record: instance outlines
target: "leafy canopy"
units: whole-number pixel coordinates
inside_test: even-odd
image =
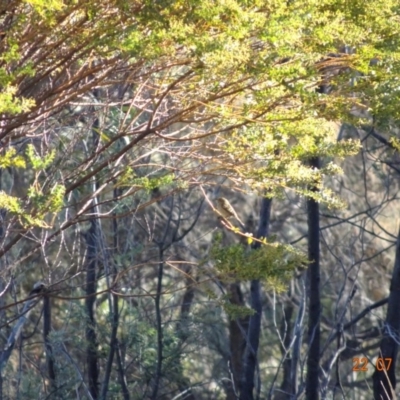
[[[0,19],[5,36],[0,43],[0,98],[2,106],[2,139],[11,144],[13,139],[39,127],[44,120],[53,118],[71,102],[96,91],[97,101],[107,103],[107,129],[98,129],[100,145],[96,157],[87,156],[71,147],[71,153],[77,161],[67,165],[60,154],[49,153],[67,174],[69,184],[64,193],[85,187],[95,174],[104,183],[111,182],[123,192],[131,182],[146,191],[164,183],[181,188],[198,185],[221,176],[228,179],[232,188],[276,196],[288,188],[334,207],[342,205],[332,192],[323,188],[324,177],[342,172],[334,161],[358,152],[358,143],[351,141],[336,143],[336,121],[360,122],[361,110],[384,122],[387,115],[397,118],[399,59],[399,4],[396,0],[360,1],[323,0],[275,1],[123,1],[29,1],[8,3],[7,10],[13,10],[13,18]],[[129,154],[140,134],[143,148],[157,148],[160,154],[173,153],[166,171],[164,160],[145,176],[130,173],[136,167]],[[319,170],[311,169],[305,161],[316,156],[324,156],[329,162]],[[109,95],[122,85],[129,85],[128,96],[123,99]],[[45,169],[47,161],[28,154],[34,169]],[[64,148],[66,140],[61,133],[53,136],[54,149]],[[36,201],[44,192],[43,188],[30,189],[29,196]],[[60,196],[63,183],[59,175],[52,189]],[[74,144],[78,134],[74,129],[67,141]],[[309,190],[310,186],[320,188],[319,192]],[[319,90],[324,84],[330,93]],[[182,151],[186,145],[191,151]]]

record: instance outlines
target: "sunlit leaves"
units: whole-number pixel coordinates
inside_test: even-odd
[[[6,150],[4,154],[0,155],[0,168],[16,167],[17,168],[24,168],[26,167],[26,163],[24,157],[20,155],[16,155],[16,150],[15,148],[11,148],[7,150]]]
[[[121,142],[132,140],[129,136],[114,141],[123,131],[120,124],[135,128],[142,113],[142,124],[158,106],[157,112],[165,114],[164,121],[171,117],[172,125],[162,123],[160,133],[164,134],[175,123],[184,125],[179,137],[191,138],[206,128],[221,133],[213,137],[212,150],[219,155],[208,163],[201,163],[205,156],[201,145],[184,160],[193,169],[199,162],[205,174],[220,174],[231,179],[235,186],[260,193],[279,194],[287,188],[307,196],[311,186],[321,189],[318,201],[339,203],[330,193],[322,191],[325,177],[341,172],[334,161],[356,153],[359,144],[355,142],[337,142],[337,122],[342,121],[359,122],[361,118],[356,112],[361,109],[372,113],[385,110],[395,113],[399,92],[399,41],[395,22],[399,19],[398,4],[394,1],[345,2],[332,0],[272,1],[148,1],[107,3],[102,9],[96,1],[77,3],[47,2],[31,0],[16,12],[21,18],[34,17],[30,23],[47,48],[59,41],[64,46],[55,46],[51,57],[40,59],[26,67],[14,65],[34,42],[34,35],[25,38],[18,26],[9,36],[3,58],[7,68],[0,69],[0,81],[11,86],[33,72],[51,71],[56,60],[63,59],[63,54],[74,54],[79,70],[111,60],[125,71],[132,69],[129,85],[141,87],[146,80],[146,101],[141,104],[110,105],[107,128],[95,129],[110,156],[121,149]],[[120,165],[111,180],[118,189],[149,192],[160,186],[186,187],[190,178],[173,181],[173,176],[163,172],[141,176],[134,168]],[[8,99],[3,100],[4,112],[15,113],[26,111],[33,105],[10,90]],[[56,156],[52,152],[41,159],[30,146],[26,157],[36,172],[48,167]],[[319,171],[308,167],[306,161],[311,157],[324,157],[325,163]],[[101,171],[102,180],[112,168],[111,163]],[[321,84],[329,85],[329,94],[318,90]],[[84,162],[80,152],[71,158]],[[86,49],[83,53],[74,53],[75,48]],[[54,27],[47,36],[49,26]]]
[[[17,89],[12,86],[8,86],[1,91],[0,92],[0,113],[5,113],[16,114],[27,111],[34,106],[35,102],[32,100],[20,97],[19,98],[15,96]]]
[[[278,290],[284,290],[285,286],[292,276],[294,271],[305,266],[307,262],[306,256],[291,246],[272,242],[267,239],[263,239],[263,245],[259,248],[250,251],[240,244],[227,247],[223,246],[221,242],[221,237],[217,236],[214,242],[211,252],[211,257],[217,270],[218,270],[220,279],[230,281],[259,279]]]
[[[56,155],[56,153],[54,149],[43,157],[40,156],[36,154],[34,146],[30,144],[30,145],[27,146],[26,155],[31,165],[35,171],[38,171],[47,168],[53,162]]]
[[[138,189],[142,189],[148,192],[157,188],[161,188],[170,185],[174,180],[174,176],[171,174],[169,174],[157,177],[138,177],[135,173],[131,167],[127,167],[120,175],[115,186],[119,188],[128,187],[134,187]]]
[[[47,213],[56,213],[60,211],[63,205],[65,192],[65,187],[57,184],[46,193],[43,193],[41,189],[40,189],[34,185],[29,186],[27,193],[32,205],[35,206],[32,213],[38,218],[43,219]]]
[[[20,199],[17,198],[9,195],[1,191],[0,194],[0,207],[5,209],[5,210],[9,211],[14,214],[18,215],[22,215],[23,211],[23,208],[22,208]]]
[[[45,11],[50,11],[52,12],[61,10],[63,7],[63,2],[59,0],[24,0],[24,2],[33,6],[36,11],[43,15]]]
[[[45,217],[50,213],[57,213],[62,209],[64,202],[65,189],[64,185],[56,184],[51,189],[44,189],[39,183],[39,178],[41,173],[52,164],[55,156],[55,150],[42,157],[36,154],[33,145],[28,145],[26,151],[25,157],[22,155],[16,155],[15,147],[8,149],[4,154],[0,156],[0,168],[19,168],[23,169],[27,168],[26,158],[29,164],[35,172],[35,178],[26,191],[28,202],[14,196],[9,195],[4,192],[0,192],[0,207],[6,210],[12,215],[16,216],[20,222],[24,227],[37,226],[44,228],[50,227],[45,221]]]

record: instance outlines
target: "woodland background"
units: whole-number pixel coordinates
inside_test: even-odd
[[[0,334],[0,399],[358,399],[395,399],[400,320],[399,178],[400,6],[398,0],[275,0],[135,1],[1,0],[0,5]],[[218,196],[228,198],[247,227],[219,218],[213,207]]]

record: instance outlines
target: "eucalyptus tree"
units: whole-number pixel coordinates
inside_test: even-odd
[[[397,100],[396,80],[398,52],[396,19],[399,15],[397,2],[281,1],[216,1],[136,2],[122,1],[52,2],[11,0],[0,4],[1,159],[2,255],[3,280],[15,279],[14,288],[31,287],[38,275],[54,292],[53,356],[56,362],[55,396],[66,396],[78,386],[93,398],[105,397],[111,391],[121,393],[125,398],[134,397],[133,388],[140,383],[139,397],[176,396],[198,383],[208,397],[213,386],[203,384],[214,375],[211,367],[202,373],[186,360],[173,358],[174,350],[182,351],[185,340],[177,341],[170,326],[174,318],[166,311],[169,303],[180,304],[173,296],[173,281],[184,293],[189,283],[212,279],[205,265],[211,266],[240,281],[266,282],[276,287],[289,279],[296,261],[303,260],[291,246],[274,244],[247,231],[240,235],[250,242],[262,244],[260,252],[245,253],[243,245],[224,252],[219,246],[219,238],[203,241],[204,227],[215,228],[210,211],[216,189],[274,198],[289,190],[332,207],[342,207],[341,199],[324,186],[324,179],[342,171],[333,161],[324,163],[318,169],[306,162],[319,156],[325,159],[342,158],[357,152],[360,144],[354,140],[336,142],[335,121],[362,122],[362,110],[369,107],[372,115],[382,115],[382,109]],[[27,375],[14,386],[18,393],[36,390],[44,399],[47,386]],[[212,289],[203,286],[198,295],[208,294],[218,304],[229,307],[216,293],[222,288],[216,282]],[[19,369],[43,348],[36,343],[29,343],[25,362],[20,358]],[[234,263],[239,260],[249,266],[241,276]],[[234,377],[226,393],[242,389]],[[91,367],[87,366],[78,348],[84,345]],[[189,311],[182,304],[180,317],[185,320]],[[247,383],[254,380],[255,369],[247,377]],[[197,382],[189,382],[192,371]],[[10,380],[11,370],[2,377]],[[267,390],[259,385],[254,392]],[[196,272],[191,265],[203,267]],[[324,85],[330,90],[317,90]],[[191,349],[200,350],[191,342]]]

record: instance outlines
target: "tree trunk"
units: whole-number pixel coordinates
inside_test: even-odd
[[[308,341],[309,349],[307,362],[306,395],[307,400],[319,400],[319,378],[320,356],[320,315],[321,311],[320,294],[320,276],[319,253],[319,244],[320,240],[319,235],[320,230],[319,211],[319,204],[314,200],[310,198],[307,202],[308,210],[308,257],[310,262],[308,270],[309,317],[308,322]],[[319,158],[310,159],[310,165],[315,168],[319,168]],[[314,188],[312,190],[316,191],[318,189]]]
[[[395,376],[400,328],[400,238],[400,230],[397,238],[395,263],[392,276],[388,305],[386,321],[384,327],[383,336],[380,347],[377,363],[373,377],[374,400],[382,400],[395,399],[396,376]]]
[[[230,387],[227,388],[227,400],[236,400],[239,392],[241,383],[240,378],[243,366],[242,363],[246,346],[246,334],[248,330],[249,322],[249,317],[245,317],[243,318],[231,319],[229,323],[230,354],[231,355],[230,366],[232,377],[232,381]],[[244,307],[245,304],[239,282],[230,284],[228,289],[230,294],[230,302],[235,305]]]
[[[87,316],[86,334],[87,348],[87,359],[88,385],[90,393],[94,399],[97,399],[99,394],[98,376],[99,377],[98,365],[96,328],[95,307],[96,280],[97,250],[97,235],[98,231],[97,226],[97,221],[92,218],[90,230],[86,233],[87,251],[86,274],[86,297],[85,301]]]
[[[247,339],[246,348],[243,362],[244,368],[243,367],[242,384],[240,394],[240,400],[253,400],[253,394],[256,366],[257,368],[257,354],[258,350],[260,333],[262,309],[260,282],[259,280],[253,280],[251,283],[251,306],[255,312],[250,318]],[[263,237],[267,237],[268,233],[270,218],[272,199],[263,198],[260,216],[260,222],[257,234],[258,238]],[[252,248],[257,249],[260,245],[257,241]]]

